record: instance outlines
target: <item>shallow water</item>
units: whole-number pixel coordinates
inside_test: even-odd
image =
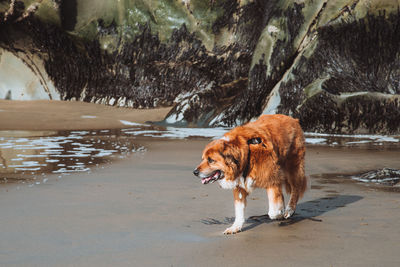
[[[121,131],[126,135],[139,136],[157,138],[167,138],[180,139],[201,137],[217,139],[222,137],[231,128],[189,128],[165,127],[150,125],[136,124],[135,127],[124,129]],[[377,146],[396,147],[400,148],[400,136],[369,135],[347,135],[312,133],[305,133],[305,138],[306,144],[311,145],[345,146]]]
[[[127,128],[118,130],[64,131],[0,131],[0,182],[6,183],[15,182],[25,183],[31,181],[31,185],[46,183],[48,174],[55,174],[59,178],[74,173],[83,172],[90,173],[92,169],[115,160],[122,159],[137,153],[145,153],[146,148],[140,145],[140,140],[144,138],[167,139],[182,139],[201,138],[214,139],[221,138],[228,128],[186,128],[166,127],[144,124],[130,123],[123,121]],[[384,149],[400,149],[400,136],[364,135],[333,135],[310,133],[306,133],[306,142],[308,146],[361,147]],[[375,179],[359,179],[360,182],[374,183]]]
[[[35,184],[46,183],[47,179],[46,174],[56,174],[60,178],[71,173],[84,172],[91,172],[92,168],[119,158],[124,158],[133,153],[144,153],[146,149],[139,145],[134,144],[133,138],[118,136],[121,131],[101,130],[99,131],[73,131],[51,132],[36,132],[10,131],[0,132],[0,178],[3,183],[14,182],[18,182],[25,183],[25,181],[34,180]]]
[[[400,148],[400,136],[395,136],[373,135],[355,135],[333,134],[309,133],[305,133],[306,139],[306,143],[311,144],[319,145],[338,146],[355,146],[359,147],[372,146],[378,146],[395,147]]]

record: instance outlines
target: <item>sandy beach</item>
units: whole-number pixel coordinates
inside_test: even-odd
[[[73,101],[50,101],[46,100],[24,101],[0,100],[0,130],[74,130],[111,129],[126,127],[120,120],[131,122],[142,123],[149,121],[158,121],[162,120],[171,108],[170,107],[154,109],[136,109],[106,106],[105,105]]]
[[[30,187],[26,184],[10,183],[0,185],[0,226],[0,266],[291,266],[400,266],[399,250],[400,232],[398,225],[400,202],[398,187],[390,188],[351,180],[346,175],[387,167],[400,169],[400,149],[383,147],[336,147],[307,145],[306,172],[310,180],[310,185],[305,197],[301,200],[294,217],[285,221],[270,221],[267,216],[267,198],[264,190],[257,190],[249,196],[245,215],[247,219],[242,233],[225,237],[222,233],[231,223],[234,215],[233,198],[230,191],[220,189],[217,184],[204,185],[191,174],[200,158],[202,149],[210,140],[203,138],[177,140],[143,137],[136,137],[133,142],[146,148],[146,152],[133,154],[99,166],[89,173],[74,173],[61,179],[55,174],[48,174],[46,183]],[[56,119],[52,121],[45,107],[39,116],[25,120],[23,114],[25,107],[14,107],[12,103],[0,101],[1,130],[62,130]],[[70,107],[76,103],[65,103],[64,118],[80,117],[84,114],[103,118],[118,129],[119,120],[137,122],[156,120],[166,114],[167,110],[139,111],[102,107],[96,112],[91,106],[88,111]],[[88,129],[88,124],[70,118],[67,129]],[[93,130],[106,128],[102,121],[93,119],[90,126]],[[12,124],[4,121],[11,120],[11,114],[21,116],[19,123]],[[59,115],[56,104],[48,109]],[[43,123],[40,119],[45,113],[49,120]]]

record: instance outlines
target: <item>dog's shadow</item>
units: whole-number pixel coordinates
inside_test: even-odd
[[[286,226],[294,224],[307,219],[313,221],[318,222],[322,222],[322,220],[314,217],[319,216],[329,211],[344,207],[349,204],[356,202],[362,199],[363,197],[355,195],[339,195],[335,196],[325,197],[297,204],[296,212],[291,218],[284,220],[277,221],[279,226]],[[245,227],[242,228],[242,231],[246,231],[265,223],[270,223],[275,220],[271,220],[267,214],[263,215],[257,216],[252,216],[247,219]],[[217,224],[224,225],[231,225],[234,221],[234,217],[226,217],[222,221],[217,219],[209,218],[201,220],[202,223],[208,225],[213,225]]]

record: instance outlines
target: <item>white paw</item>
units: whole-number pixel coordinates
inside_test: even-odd
[[[279,220],[284,218],[284,210],[282,209],[283,210],[271,211],[268,212],[268,216],[269,216],[271,220]]]
[[[233,225],[225,230],[224,233],[225,235],[234,234],[235,234],[241,231],[242,227],[242,225],[234,225],[236,224]]]
[[[287,207],[284,214],[284,218],[287,219],[291,217],[294,213],[295,212],[292,208],[288,207]]]

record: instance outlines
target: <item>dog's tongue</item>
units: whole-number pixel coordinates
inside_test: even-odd
[[[201,180],[202,184],[206,184],[214,177],[212,176],[210,177],[204,178]]]
[[[211,180],[215,177],[219,175],[219,172],[218,171],[216,172],[211,176],[204,178],[201,180],[202,184],[206,184],[210,182],[210,180]]]

